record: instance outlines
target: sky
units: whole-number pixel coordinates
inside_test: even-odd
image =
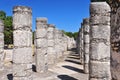
[[[6,12],[7,16],[11,16],[13,15],[12,11],[13,7],[18,5],[31,7],[32,9],[32,30],[34,31],[36,28],[36,22],[35,22],[37,17],[47,17],[48,19],[48,24],[55,24],[58,29],[67,31],[68,32],[77,32],[79,30],[81,22],[82,22],[83,18],[88,18],[89,16],[89,8],[90,0],[0,0],[0,10],[2,10]]]

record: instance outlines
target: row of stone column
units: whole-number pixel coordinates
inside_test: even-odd
[[[83,64],[84,71],[85,73],[89,73],[89,80],[111,80],[110,63],[110,9],[109,5],[105,2],[94,2],[90,4],[90,18],[87,18],[83,19],[83,24],[82,22],[81,29],[80,28],[78,36],[77,41],[77,45],[78,51],[77,51],[80,55],[80,60],[81,64]]]
[[[47,23],[47,18],[37,18],[36,21],[36,29],[35,33],[34,38],[35,53],[32,52],[34,52],[32,48],[32,12],[31,8],[23,6],[17,6],[13,8],[13,29],[14,29],[13,33],[14,41],[13,58],[13,80],[33,80],[32,77],[32,71],[33,61],[35,61],[35,64],[37,72],[41,73],[42,72],[46,72],[51,64],[55,64],[56,63],[58,58],[62,57],[67,50],[74,47],[75,43],[76,42],[72,39],[74,38],[70,38],[67,36],[61,31],[55,28],[55,25]],[[4,43],[3,28],[3,24],[0,20],[1,31],[0,29],[0,37],[1,43]],[[2,50],[4,46],[5,45],[3,45],[0,46],[1,52],[0,56],[2,54]],[[2,59],[1,56],[0,59]],[[33,57],[34,54],[34,59]]]
[[[35,39],[36,43],[35,41],[36,47],[35,45],[36,49],[36,58],[37,56],[36,62],[37,72],[46,72],[49,67],[49,65],[55,64],[60,57],[64,56],[64,54],[67,50],[68,48],[72,48],[72,46],[68,44],[75,44],[74,40],[69,40],[72,39],[67,36],[61,31],[55,28],[55,25],[51,24],[48,24],[47,22],[47,18],[37,18],[36,23],[37,29],[36,27],[35,35]]]
[[[89,27],[90,29],[89,24],[89,18],[85,18],[84,20],[83,18],[83,23],[81,23],[81,27],[78,33],[77,42],[77,52],[79,53],[80,57],[80,63],[84,65],[84,71],[85,73],[89,73],[89,43],[90,45],[89,41],[90,43],[89,34],[89,29],[90,31]]]

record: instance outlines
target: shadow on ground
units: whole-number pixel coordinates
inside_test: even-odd
[[[63,67],[74,71],[80,73],[84,73],[82,69],[79,69],[71,66],[65,65],[63,66],[61,67]]]
[[[7,76],[8,80],[13,80],[13,75],[12,74],[8,74]]]
[[[57,77],[62,80],[79,80],[75,78],[67,75],[58,75]]]
[[[73,63],[80,65],[80,62],[75,61],[71,60],[65,60],[65,61]]]

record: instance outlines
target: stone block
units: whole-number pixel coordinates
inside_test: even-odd
[[[85,31],[83,32],[88,33],[90,32],[90,28],[89,24],[85,24],[84,27],[85,25],[84,30]]]
[[[32,47],[26,47],[22,48],[14,48],[13,53],[13,63],[32,63]]]
[[[50,54],[55,54],[55,48],[53,47],[48,47],[47,49],[47,53]]]
[[[4,31],[4,25],[2,20],[0,20],[0,33],[3,33]]]
[[[104,14],[109,13],[110,13],[110,9],[111,10],[109,5],[105,2],[92,2],[90,5],[90,13],[93,14],[99,14],[106,13]]]
[[[47,39],[54,39],[54,34],[52,33],[47,33]]]
[[[47,71],[48,67],[48,57],[47,59],[48,56],[46,48],[42,49],[37,49],[36,54],[37,52],[37,65],[36,63],[37,72],[43,72]]]
[[[85,54],[89,54],[89,50],[90,46],[89,44],[85,44],[84,46],[84,50]]]
[[[41,39],[36,39],[36,47],[39,48],[43,48],[47,47],[47,39],[45,38],[39,38]]]
[[[101,24],[106,25],[110,25],[110,13],[109,16],[96,15],[92,16],[91,15],[90,21],[91,26],[92,25]]]
[[[16,77],[23,77],[30,76],[31,75],[32,65],[33,64],[13,64],[13,69],[14,67],[13,72],[13,76]]]
[[[55,44],[54,40],[48,40],[48,47],[54,47],[54,43]]]
[[[110,72],[110,62],[106,62],[94,61],[90,61],[90,77],[93,78],[110,78],[111,73]]]
[[[95,39],[93,38],[97,39],[95,38],[100,39],[104,39],[108,41],[110,41],[110,26],[104,25],[100,25],[102,26],[95,25],[97,26],[91,26],[91,31],[92,35],[91,33],[91,38]]]
[[[89,35],[85,35],[84,38],[84,43],[90,43],[90,39]]]
[[[84,54],[84,63],[89,63],[89,54]]]
[[[55,64],[57,59],[57,55],[56,54],[48,53],[48,58],[49,62],[48,60],[48,65],[51,64]]]
[[[42,29],[37,29],[36,32],[36,38],[43,38],[47,37],[47,30],[44,28],[40,28]]]
[[[47,24],[40,23],[36,23],[37,27],[36,25],[37,29],[41,29],[45,28],[47,31],[47,26],[48,28]]]
[[[14,42],[14,46],[17,47],[28,47],[32,46],[32,32],[26,31],[16,30],[13,32]]]
[[[86,64],[85,62],[84,67],[84,73],[88,74],[89,72],[89,64],[88,63]]]
[[[8,62],[12,61],[13,54],[13,50],[4,50],[5,53],[3,54],[5,55],[4,58],[4,62]]]
[[[13,18],[13,26],[15,27],[12,27],[16,30],[17,29],[18,30],[19,29],[26,30],[30,31],[31,29],[32,23],[32,19],[31,14],[26,13],[22,14],[24,13],[14,13]]]
[[[50,32],[54,32],[55,28],[53,27],[49,27],[48,25],[47,31]]]
[[[109,60],[110,56],[110,45],[107,45],[103,43],[105,42],[102,42],[98,43],[91,43],[90,56],[92,60],[98,60],[105,61],[109,61],[110,59]]]
[[[4,48],[4,34],[2,33],[0,33],[0,48]]]

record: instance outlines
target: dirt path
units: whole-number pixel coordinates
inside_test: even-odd
[[[74,52],[69,52],[69,53],[66,57],[65,55],[65,59],[62,61],[58,63],[50,68],[49,67],[49,71],[44,74],[36,74],[34,75],[38,75],[33,77],[35,77],[34,80],[88,80],[88,75],[86,74],[84,74],[83,69],[83,65],[81,65],[79,59],[79,55],[75,53],[77,52],[72,51]],[[36,76],[40,76],[38,77]]]

